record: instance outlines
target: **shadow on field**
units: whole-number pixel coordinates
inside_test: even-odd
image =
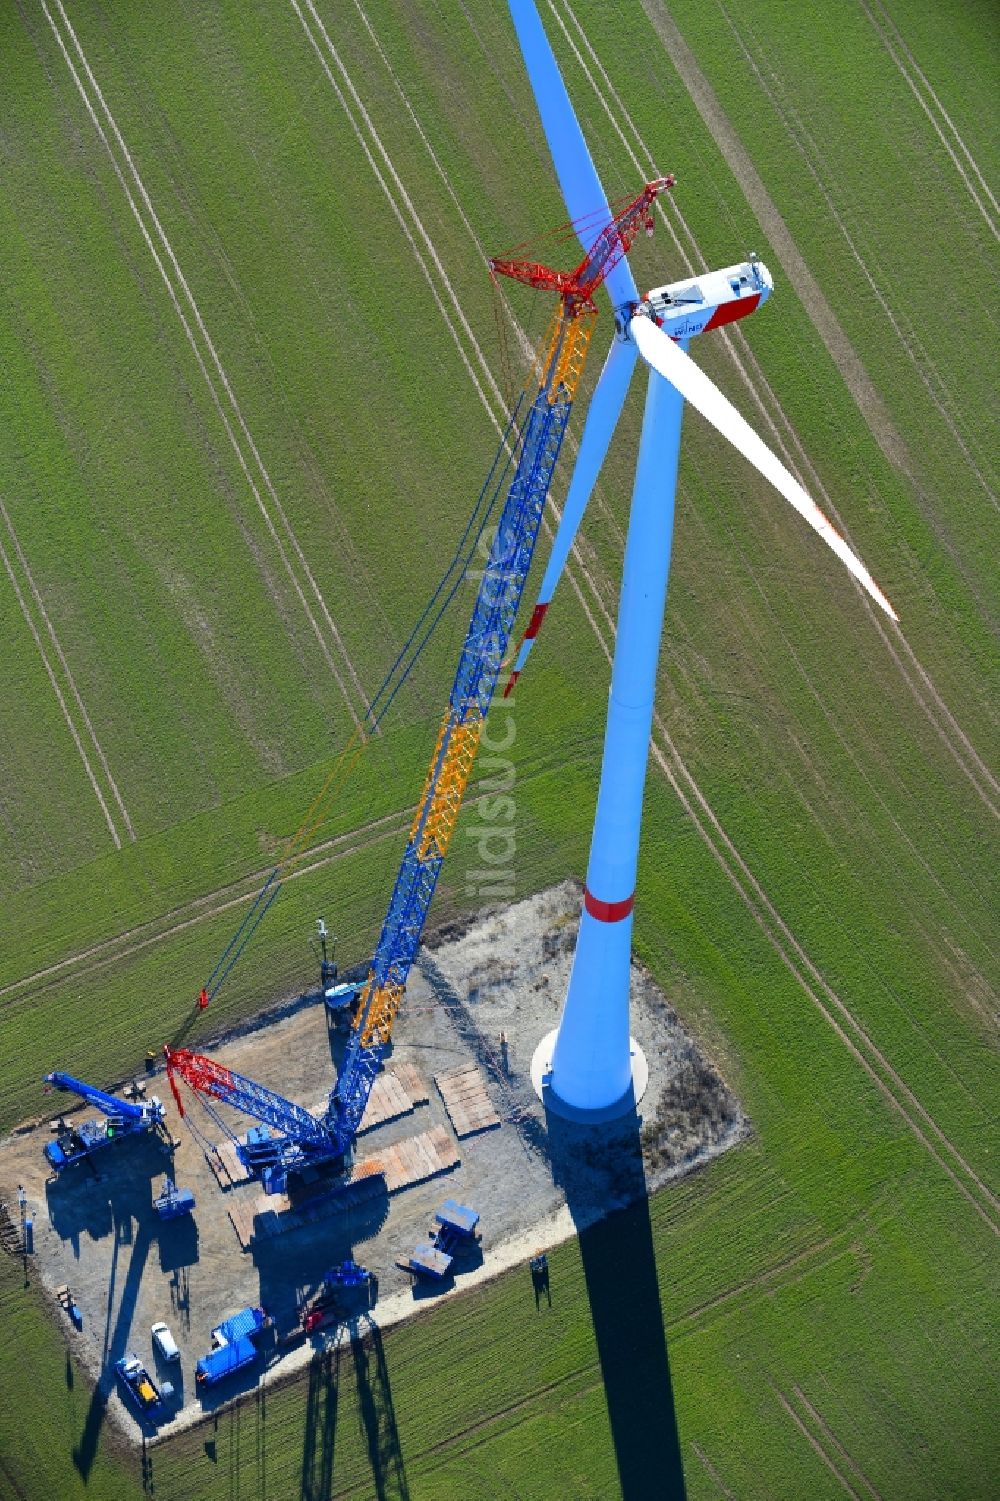
[[[140,1284],[152,1244],[160,1235],[161,1225],[153,1206],[152,1178],[164,1171],[163,1151],[158,1142],[138,1136],[105,1148],[98,1156],[100,1174],[94,1161],[76,1164],[46,1186],[50,1222],[61,1238],[70,1242],[79,1258],[82,1236],[94,1241],[112,1235],[112,1253],[106,1301],[101,1373],[91,1395],[79,1441],[72,1452],[73,1463],[86,1484],[93,1467],[111,1393],[116,1385],[114,1363],[127,1352]],[[197,1238],[191,1245],[191,1228],[185,1228],[170,1253],[179,1261],[184,1256],[197,1261]],[[152,1435],[153,1427],[139,1422]]]
[[[639,1118],[634,1109],[628,1117],[600,1126],[576,1125],[547,1112],[548,1149],[554,1175],[563,1189],[576,1224],[623,1501],[684,1501],[686,1494],[641,1147]],[[594,1168],[605,1173],[606,1194],[594,1193]],[[594,1222],[602,1204],[627,1204]]]
[[[400,1445],[381,1332],[370,1313],[358,1321],[351,1333],[351,1346],[355,1367],[360,1418],[365,1434],[376,1501],[409,1501],[409,1491]]]
[[[339,1346],[318,1350],[310,1363],[306,1407],[299,1501],[326,1501],[332,1492],[335,1438],[337,1415],[340,1350]]]

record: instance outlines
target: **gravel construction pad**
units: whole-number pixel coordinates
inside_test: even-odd
[[[231,1202],[254,1203],[262,1193],[256,1182],[221,1191],[203,1155],[203,1145],[221,1139],[221,1129],[187,1093],[188,1123],[181,1122],[162,1071],[147,1083],[166,1105],[168,1129],[176,1140],[171,1176],[194,1191],[197,1203],[193,1220],[159,1223],[151,1203],[172,1163],[170,1150],[148,1135],[111,1144],[94,1157],[47,1184],[43,1125],[0,1142],[0,1196],[15,1205],[17,1184],[24,1184],[34,1222],[32,1272],[49,1291],[68,1283],[84,1318],[78,1333],[58,1309],[72,1352],[110,1395],[109,1413],[137,1440],[140,1429],[114,1390],[113,1362],[128,1350],[140,1355],[155,1373],[149,1325],[166,1319],[181,1350],[180,1366],[158,1369],[177,1388],[176,1416],[158,1431],[170,1432],[271,1376],[309,1361],[314,1345],[282,1343],[296,1329],[298,1300],[316,1289],[326,1268],[350,1254],[378,1275],[377,1323],[382,1327],[490,1276],[708,1160],[746,1136],[749,1124],[733,1095],[687,1034],[646,971],[632,966],[632,1031],[650,1063],[649,1084],[636,1118],[586,1127],[546,1117],[528,1076],[537,1041],[556,1024],[569,977],[580,899],[579,886],[568,883],[428,936],[412,975],[388,1064],[409,1062],[429,1087],[427,1104],[364,1135],[358,1157],[441,1125],[456,1141],[433,1078],[476,1062],[503,1125],[456,1143],[461,1163],[451,1172],[388,1198],[381,1194],[242,1253],[227,1211]],[[240,1034],[204,1048],[221,1062],[312,1108],[331,1086],[344,1040],[327,1027],[325,1008],[317,998],[299,998]],[[209,1349],[211,1327],[246,1304],[263,1304],[276,1322],[259,1364],[217,1388],[203,1402],[194,1396],[194,1362]],[[448,1196],[470,1205],[481,1214],[482,1243],[456,1263],[456,1275],[441,1286],[415,1285],[394,1263],[427,1237],[435,1211]],[[234,1130],[249,1124],[217,1106]],[[60,1053],[51,1064],[72,1070],[73,1058]]]

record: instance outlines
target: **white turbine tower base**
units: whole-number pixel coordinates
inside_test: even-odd
[[[648,1085],[649,1069],[645,1054],[633,1037],[628,1038],[629,1081],[625,1091],[608,1105],[602,1108],[587,1108],[574,1106],[559,1096],[552,1087],[552,1062],[559,1031],[558,1027],[545,1035],[533,1054],[530,1070],[532,1086],[547,1110],[556,1115],[583,1124],[596,1124],[620,1118],[630,1113],[642,1098]]]

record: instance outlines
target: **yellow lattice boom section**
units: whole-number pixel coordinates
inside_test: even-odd
[[[461,722],[455,723],[450,708],[443,719],[422,795],[410,834],[411,841],[419,836],[418,857],[423,860],[428,854],[446,855],[478,748],[483,726],[483,717],[477,707],[471,707]]]
[[[367,1048],[389,1041],[394,1023],[404,997],[405,987],[403,983],[391,982],[379,987],[374,987],[373,977],[369,976],[361,996],[355,1026],[361,1029],[361,1045]]]
[[[458,721],[451,707],[444,714],[409,837],[419,861],[442,859],[449,848],[482,734],[484,718],[478,706],[472,705]],[[570,309],[562,302],[547,330],[533,372],[550,405],[557,399],[573,401],[581,378],[597,314],[595,308]],[[405,982],[390,981],[378,986],[371,971],[361,994],[353,1025],[364,1048],[388,1043],[405,993]]]
[[[593,332],[597,315],[596,310],[585,309],[567,323],[564,339],[555,364],[548,398],[551,403],[561,395],[573,400],[583,372],[590,340]]]

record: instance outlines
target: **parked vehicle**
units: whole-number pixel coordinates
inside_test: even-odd
[[[165,1362],[175,1362],[180,1360],[180,1351],[168,1326],[165,1322],[160,1321],[151,1325],[151,1336],[154,1349]]]
[[[222,1380],[256,1360],[259,1353],[253,1338],[272,1322],[261,1308],[246,1308],[212,1330],[212,1349],[208,1355],[198,1360],[196,1367],[196,1381],[199,1387],[208,1387]]]
[[[172,1384],[165,1382],[158,1388],[137,1355],[127,1354],[115,1363],[115,1370],[127,1396],[133,1406],[141,1416],[157,1421],[165,1414],[165,1402],[174,1396]]]

